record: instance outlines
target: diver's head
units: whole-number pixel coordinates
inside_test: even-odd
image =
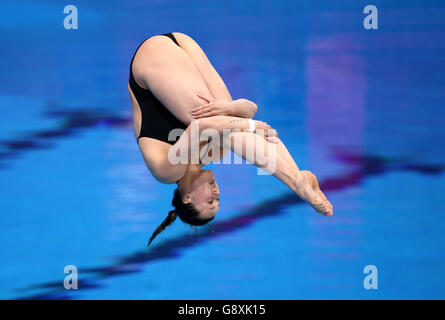
[[[216,214],[219,209],[219,189],[213,174],[212,170],[203,170],[197,165],[189,165],[185,175],[177,182],[178,188],[174,191],[174,195],[172,201],[172,205],[175,209],[170,211],[167,217],[153,233],[148,244],[149,246],[153,239],[178,217],[184,222],[193,226],[199,226],[204,225],[214,219]]]
[[[194,208],[199,213],[198,218],[203,219],[209,219],[215,216],[219,208],[219,189],[212,170],[202,170],[198,165],[189,165],[186,173],[182,179],[178,181],[178,187],[183,204],[191,204]]]

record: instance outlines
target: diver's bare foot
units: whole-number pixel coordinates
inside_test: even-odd
[[[312,172],[305,170],[301,171],[302,176],[303,175],[305,183],[304,182],[306,190],[308,185],[312,190],[312,197],[310,194],[307,189],[305,193],[309,196],[305,200],[318,212],[326,216],[333,216],[333,207],[319,187],[318,181],[316,177]]]

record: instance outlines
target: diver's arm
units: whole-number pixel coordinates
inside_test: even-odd
[[[249,100],[245,99],[229,100],[211,100],[210,98],[206,97],[201,94],[197,94],[198,97],[202,99],[205,103],[196,107],[192,108],[192,118],[197,119],[204,118],[214,116],[228,116],[244,118],[253,118],[253,117],[257,111],[257,105],[253,102]]]
[[[249,100],[245,99],[238,99],[233,101],[233,105],[231,115],[234,116],[244,118],[253,118],[257,111],[257,105],[253,102]]]
[[[199,128],[200,133],[201,132],[207,129],[215,129],[221,135],[229,130],[232,131],[246,131],[250,129],[250,123],[248,119],[239,117],[227,116],[213,116],[204,118],[201,119],[193,120],[191,126],[194,122]],[[274,135],[275,137],[276,133],[267,123],[257,120],[252,120],[255,125],[255,132],[259,131],[261,128],[264,132],[264,136]]]
[[[247,119],[237,117],[223,116],[215,116],[206,118],[194,120],[191,123],[181,135],[175,144],[170,147],[168,151],[168,163],[171,165],[192,163],[199,164],[200,149],[199,147],[201,142],[209,142],[209,136],[218,140],[223,139],[223,135],[236,131],[241,132],[250,130],[250,121]],[[260,132],[267,140],[275,138],[278,134],[267,123],[256,120],[252,120],[255,124],[255,132]]]
[[[191,121],[198,125],[201,132],[207,129],[214,129],[218,131],[222,135],[224,130],[238,130],[240,131],[249,130],[250,126],[248,119],[238,117],[228,116],[213,116]]]
[[[192,120],[190,124],[181,135],[174,145],[169,148],[168,154],[169,164],[182,163],[199,163],[198,158],[199,160],[199,148],[200,142],[208,141],[210,135],[215,134],[218,136],[218,140],[222,139],[224,133],[226,132],[250,130],[250,124],[248,120],[243,118],[224,116],[214,116],[212,117]],[[257,121],[259,126],[263,122]]]

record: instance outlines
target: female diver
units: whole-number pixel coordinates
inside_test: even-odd
[[[268,171],[282,182],[320,213],[326,216],[333,216],[332,206],[320,189],[316,177],[309,171],[301,171],[276,133],[269,125],[261,121],[251,120],[257,109],[256,104],[246,99],[233,100],[227,88],[201,48],[193,39],[184,33],[174,32],[150,37],[143,42],[136,51],[131,61],[128,89],[132,105],[134,130],[137,141],[145,162],[152,175],[162,183],[177,184],[172,201],[174,208],[153,233],[148,244],[178,217],[184,222],[195,226],[204,225],[213,219],[219,208],[219,189],[212,171],[202,169],[204,163],[191,161],[194,152],[202,154],[202,150],[209,150],[210,143],[219,148],[219,161],[229,149],[250,162]],[[206,141],[192,141],[192,128],[194,124],[201,134],[207,129],[214,129],[222,136],[227,130],[231,130],[226,139],[210,139]],[[169,156],[178,152],[172,150],[187,150],[188,163],[174,163]],[[256,153],[248,152],[249,147],[264,148],[264,157],[260,160]],[[178,139],[169,139],[169,133],[175,129],[182,129]],[[268,162],[274,161],[274,170],[269,170]],[[191,147],[194,142],[199,144],[196,152]],[[275,150],[271,161],[271,150]]]

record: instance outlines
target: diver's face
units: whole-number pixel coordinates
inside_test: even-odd
[[[215,179],[214,174],[211,170],[201,170],[192,182],[190,194],[191,202],[194,206],[196,210],[200,212],[200,217],[204,219],[209,219],[216,215],[216,214],[219,209],[219,194],[220,194],[218,186]]]

